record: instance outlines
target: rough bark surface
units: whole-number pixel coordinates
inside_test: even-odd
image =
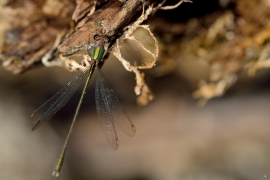
[[[9,1],[3,6],[2,16],[6,19],[7,27],[4,37],[4,41],[0,58],[4,68],[16,74],[24,72],[36,64],[40,64],[40,61],[46,56],[48,62],[58,57],[59,53],[63,55],[69,55],[80,50],[84,50],[93,43],[93,36],[98,33],[106,34],[118,37],[124,31],[123,27],[130,25],[140,14],[142,7],[142,3],[146,6],[154,2],[155,4],[159,1],[146,1],[143,3],[141,1],[133,0],[126,1],[112,0],[86,1],[82,0],[72,1],[56,1],[48,0],[38,1],[31,0],[27,1]],[[60,42],[56,45],[57,37]]]

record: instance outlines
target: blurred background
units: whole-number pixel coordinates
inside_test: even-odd
[[[134,74],[126,71],[118,60],[112,57],[107,60],[102,69],[122,104],[135,124],[137,131],[135,136],[131,138],[127,136],[118,129],[118,133],[120,144],[118,150],[113,151],[107,142],[96,113],[95,106],[94,90],[96,74],[91,80],[74,130],[70,140],[63,167],[59,179],[74,180],[100,179],[105,180],[164,180],[191,180],[195,179],[204,180],[242,180],[267,179],[270,174],[270,110],[270,87],[269,82],[270,72],[267,68],[260,71],[252,78],[248,76],[247,72],[240,68],[230,73],[237,74],[237,81],[229,87],[225,95],[210,100],[202,107],[198,107],[198,101],[191,96],[198,88],[198,83],[203,79],[211,84],[219,81],[210,79],[212,64],[205,61],[207,55],[202,56],[192,49],[187,42],[193,43],[205,38],[210,28],[219,18],[229,11],[235,16],[234,22],[242,15],[238,5],[248,1],[211,0],[202,2],[194,0],[192,4],[183,4],[179,8],[169,11],[160,11],[148,21],[160,43],[161,50],[160,59],[155,69],[145,71],[147,83],[156,98],[146,106],[140,108],[136,104],[136,97],[134,93],[135,80]],[[37,68],[20,75],[14,75],[0,67],[0,179],[25,180],[38,179],[42,180],[53,179],[51,174],[65,139],[81,93],[81,87],[75,94],[65,107],[60,110],[51,120],[35,131],[31,131],[30,114],[72,79],[76,73],[70,73],[62,68]],[[126,42],[123,46],[123,56],[132,62],[146,57],[132,43]],[[221,44],[218,50],[216,44],[201,47],[214,58],[225,50]],[[263,3],[270,13],[270,8],[267,0],[261,0],[251,6],[255,8]],[[230,43],[231,38],[223,39],[215,36],[215,43],[222,44]],[[147,32],[140,30],[136,32],[137,38],[143,37]],[[231,30],[237,37],[241,33],[235,28]],[[243,39],[253,37],[248,33]],[[247,56],[243,56],[241,62],[246,61]],[[162,32],[158,25],[165,27]],[[254,36],[258,30],[253,28]],[[257,46],[264,47],[265,43]],[[269,22],[264,22],[266,27]],[[173,1],[169,4],[177,3]]]

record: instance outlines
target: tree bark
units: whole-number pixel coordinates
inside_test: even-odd
[[[93,36],[98,33],[118,37],[123,33],[125,27],[133,23],[140,14],[142,9],[142,5],[147,6],[152,3],[156,4],[160,1],[148,0],[143,2],[136,0],[123,1],[117,0],[111,0],[107,1],[103,0],[93,1],[77,0],[76,3],[72,0],[66,1],[39,1],[29,0],[16,2],[10,1],[3,7],[2,15],[6,21],[8,28],[5,32],[4,38],[4,42],[2,47],[0,59],[4,68],[16,74],[25,72],[35,65],[40,64],[41,60],[46,56],[47,60],[51,61],[58,57],[59,53],[65,56],[80,50],[85,50],[90,44],[94,43]],[[74,28],[71,30],[70,24],[74,20]],[[57,37],[59,42],[58,44],[56,43]]]

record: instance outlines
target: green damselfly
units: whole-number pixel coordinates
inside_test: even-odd
[[[58,159],[53,172],[53,176],[59,176],[63,163],[69,138],[73,130],[80,108],[87,86],[90,80],[95,69],[97,70],[97,77],[95,89],[95,96],[96,108],[98,116],[100,120],[106,136],[108,142],[112,148],[116,150],[119,145],[117,134],[115,127],[115,123],[119,125],[122,130],[129,136],[134,136],[136,131],[135,127],[128,115],[115,95],[108,81],[105,76],[100,69],[99,62],[102,61],[105,50],[104,45],[110,41],[110,38],[106,35],[97,35],[93,36],[96,43],[92,49],[91,58],[90,66],[80,73],[63,88],[59,91],[42,105],[31,115],[31,119],[34,124],[32,130],[34,130],[40,126],[44,122],[48,120],[59,110],[67,103],[74,94],[86,76],[88,76],[85,84],[78,104],[76,110],[74,117],[64,144],[60,155]]]

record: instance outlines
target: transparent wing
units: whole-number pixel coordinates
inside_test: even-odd
[[[107,109],[106,112],[108,113],[104,114],[104,116],[106,115],[108,116],[107,119],[110,118],[110,121],[114,122],[116,122],[125,133],[130,136],[134,136],[136,131],[135,127],[133,123],[124,109],[116,96],[113,91],[108,81],[103,73],[99,69],[97,70],[98,74],[98,81],[102,82],[102,85],[104,90],[101,90],[104,97],[103,99],[104,103],[104,109],[106,108]],[[106,110],[103,110],[101,111],[105,111]]]
[[[116,150],[118,147],[118,139],[112,114],[109,104],[110,104],[108,94],[110,90],[111,89],[106,88],[105,82],[103,76],[100,74],[102,73],[100,69],[97,69],[98,75],[96,82],[95,96],[97,113],[101,122],[106,138],[111,147]]]
[[[48,120],[59,110],[67,103],[74,94],[88,73],[89,69],[89,67],[83,71],[76,75],[74,79],[70,81],[67,85],[60,90],[42,105],[35,111],[32,113],[31,117],[31,121],[34,125],[32,129],[33,131],[37,128],[42,124]]]

